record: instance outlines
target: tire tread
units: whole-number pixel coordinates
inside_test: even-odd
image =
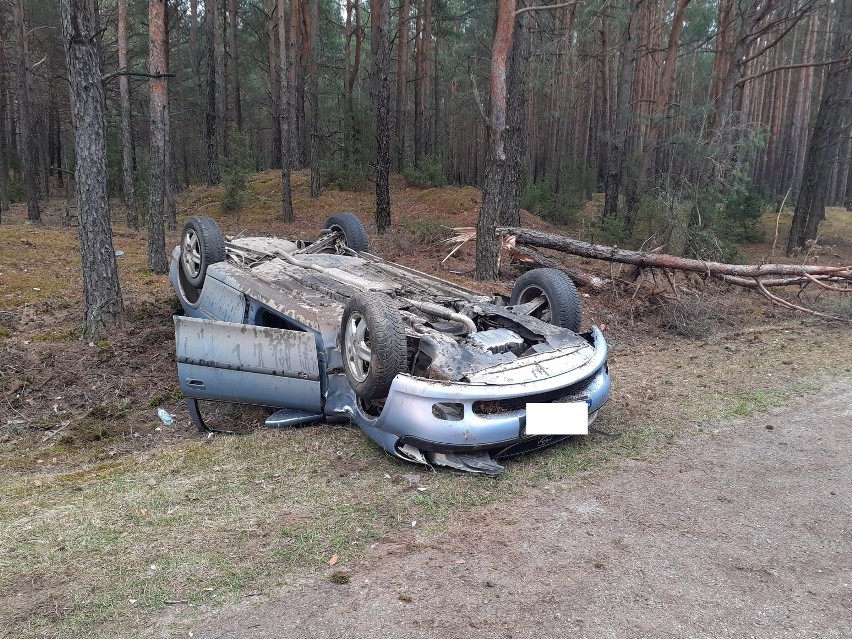
[[[347,303],[342,318],[340,339],[344,340],[344,333],[351,311],[356,310],[362,314],[367,322],[370,333],[372,355],[369,372],[364,382],[358,382],[348,375],[348,367],[343,366],[350,384],[359,396],[368,400],[385,398],[396,375],[407,370],[407,342],[404,323],[396,303],[389,296],[379,293],[368,293],[351,297]],[[340,351],[344,351],[342,342]]]
[[[336,226],[342,230],[345,236],[345,241],[347,246],[352,249],[359,252],[369,250],[369,240],[366,228],[361,220],[354,214],[350,212],[342,212],[331,215],[325,222],[323,228],[327,230]]]
[[[510,300],[510,304],[517,304],[521,293],[527,286],[534,285],[541,289],[547,297],[550,304],[551,318],[551,324],[568,329],[576,333],[580,331],[581,323],[581,304],[579,295],[573,281],[561,270],[554,268],[539,268],[528,271],[519,277],[514,286]]]

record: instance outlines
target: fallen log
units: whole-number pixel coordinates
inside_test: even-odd
[[[812,283],[822,290],[843,294],[852,293],[852,265],[836,267],[828,266],[788,264],[731,264],[686,258],[662,253],[634,251],[601,245],[597,245],[550,233],[515,227],[504,227],[496,230],[505,244],[517,252],[530,252],[553,263],[557,261],[542,254],[531,247],[545,248],[581,257],[635,265],[641,274],[641,269],[659,269],[666,274],[670,271],[681,271],[698,273],[731,284],[755,290],[774,305],[791,310],[803,312],[828,319],[850,322],[850,318],[837,316],[789,301],[769,291],[769,287],[800,286],[800,294]],[[642,279],[640,274],[634,296],[638,292]],[[669,279],[672,289],[677,293],[673,281]]]
[[[627,250],[614,247],[593,244],[554,234],[517,227],[505,227],[497,230],[505,236],[514,236],[516,244],[550,249],[582,257],[635,265],[644,268],[656,268],[677,270],[700,273],[725,279],[721,276],[745,278],[760,278],[768,276],[783,276],[795,278],[803,278],[808,275],[821,278],[852,281],[852,265],[837,267],[810,265],[767,264],[755,265],[733,264],[692,259],[670,255]],[[790,284],[800,283],[791,281]]]

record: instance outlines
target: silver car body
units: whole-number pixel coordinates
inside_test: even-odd
[[[186,315],[174,317],[179,380],[196,420],[203,424],[195,400],[216,400],[268,406],[278,410],[266,421],[269,426],[281,426],[320,421],[354,421],[371,439],[394,456],[411,461],[444,465],[475,472],[500,473],[497,459],[554,443],[566,435],[527,436],[526,429],[527,402],[581,402],[587,404],[589,424],[609,397],[606,342],[596,326],[581,335],[531,317],[526,308],[505,306],[500,300],[362,252],[336,247],[341,254],[317,253],[310,247],[275,238],[240,238],[227,243],[227,261],[209,265],[202,287],[189,286],[180,267],[180,246],[174,249],[170,276]],[[385,401],[364,403],[356,394],[345,375],[340,345],[341,319],[348,298],[363,292],[382,292],[396,301],[405,322],[409,353],[409,371],[396,375]]]

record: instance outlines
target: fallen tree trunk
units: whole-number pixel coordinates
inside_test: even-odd
[[[762,278],[768,276],[786,276],[792,280],[783,284],[799,284],[801,279],[809,275],[818,279],[827,277],[836,280],[845,280],[852,281],[852,265],[837,267],[811,265],[767,264],[755,265],[733,264],[684,258],[672,255],[634,251],[601,245],[597,245],[554,234],[517,227],[505,227],[497,230],[505,236],[513,236],[516,244],[550,249],[583,257],[635,265],[644,268],[655,268],[679,270],[700,273],[720,278],[735,284],[743,285],[734,278]]]

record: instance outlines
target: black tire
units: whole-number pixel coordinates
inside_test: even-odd
[[[330,216],[326,221],[323,228],[338,231],[343,234],[345,245],[356,251],[369,251],[369,244],[367,231],[362,221],[355,214],[348,212],[341,212]]]
[[[360,398],[370,400],[385,398],[396,375],[407,370],[407,343],[404,324],[399,309],[389,296],[379,293],[361,293],[350,298],[343,313],[339,340],[345,373],[350,384]]]
[[[220,227],[216,221],[208,217],[200,216],[195,216],[188,219],[183,228],[181,239],[181,253],[180,266],[187,282],[196,288],[200,288],[203,284],[208,266],[226,260],[225,240]]]
[[[546,303],[534,312],[533,316],[554,325],[576,332],[580,332],[581,318],[581,304],[579,295],[573,282],[564,272],[553,268],[541,268],[531,270],[523,274],[515,283],[510,299],[510,305],[525,304],[542,295],[546,298]]]

